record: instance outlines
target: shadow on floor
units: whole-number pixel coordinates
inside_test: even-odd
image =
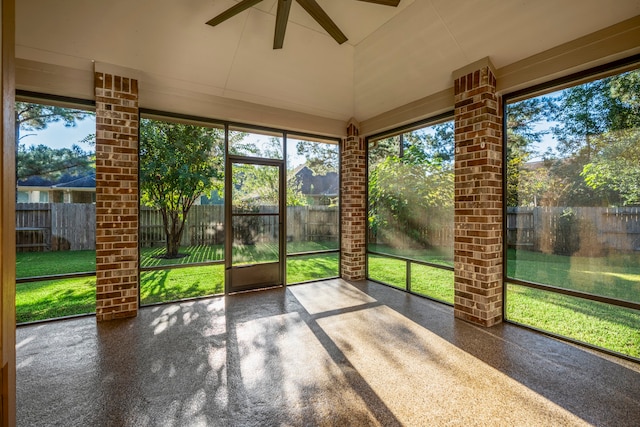
[[[212,425],[249,426],[292,425],[587,425],[636,425],[640,415],[640,368],[632,364],[616,363],[584,350],[511,325],[483,329],[454,319],[451,308],[371,282],[352,284],[337,279],[284,288],[143,308],[137,318],[98,324],[90,317],[17,328],[18,378],[18,421],[21,426],[55,425],[156,426]]]

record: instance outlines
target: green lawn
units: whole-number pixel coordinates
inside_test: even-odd
[[[95,277],[52,280],[16,284],[16,296],[17,323],[95,312]],[[140,278],[141,305],[172,301],[180,299],[224,293],[224,264],[217,265],[176,268],[141,272]],[[95,251],[61,251],[17,253],[17,278],[70,273],[95,271]],[[337,276],[338,272],[338,254],[319,254],[314,262],[313,256],[294,257],[287,260],[287,282],[292,283]],[[182,248],[180,252],[190,255],[176,259],[164,259],[156,257],[164,252],[164,248],[142,248],[140,255],[141,267],[181,265],[200,262],[223,260],[224,247],[219,246],[194,246]],[[289,252],[302,252],[335,248],[335,243],[296,242],[288,245]],[[264,245],[257,248],[243,248],[245,256],[254,261],[268,259],[274,248]]]
[[[76,278],[16,284],[16,321],[19,323],[95,312],[96,308],[95,296],[96,286],[95,277]]]
[[[640,359],[640,311],[624,308],[526,287],[507,284],[506,317],[511,320],[543,330],[632,356]]]
[[[412,292],[453,304],[454,298],[454,290],[453,286],[454,278],[452,271],[411,263],[411,288]],[[406,261],[400,260],[370,254],[368,257],[368,262],[369,278],[406,290]]]
[[[369,251],[398,256],[447,266],[453,267],[453,250],[445,248],[418,249],[400,249],[381,244],[369,244],[368,249]]]
[[[416,293],[430,297],[450,304],[454,304],[454,292],[453,285],[455,272],[416,264],[412,264],[411,271],[411,290]]]
[[[287,258],[287,283],[290,284],[319,279],[338,276],[339,272],[339,253],[325,253],[327,254],[308,255],[304,256],[292,257]]]
[[[16,277],[19,278],[71,273],[82,272],[92,272],[96,270],[95,263],[95,250],[84,250],[82,251],[67,251],[45,252],[18,252],[16,255]]]
[[[140,296],[142,305],[155,303],[172,301],[187,298],[219,294],[224,292],[224,265],[218,265],[204,266],[159,270],[140,272]]]
[[[375,255],[368,255],[368,277],[402,289],[406,289],[406,261],[394,259]]]
[[[506,318],[510,320],[638,358],[640,354],[640,311],[633,310],[545,291],[509,284],[507,288]],[[593,293],[638,301],[640,289],[640,264],[631,262],[634,255],[605,259],[579,259],[563,256],[521,252],[517,254],[518,259],[517,270],[520,278],[561,287],[584,290],[588,287]],[[454,286],[453,272],[412,263],[411,270],[411,289],[415,292],[453,304]],[[405,289],[406,265],[404,261],[373,255],[368,255],[369,277],[400,288]],[[592,280],[587,285],[578,283],[578,280]],[[510,271],[514,268],[512,258]],[[430,257],[428,253],[423,258]]]
[[[580,291],[640,303],[640,254],[618,254],[605,257],[591,257],[565,256],[510,249],[508,253],[507,273],[508,277]]]

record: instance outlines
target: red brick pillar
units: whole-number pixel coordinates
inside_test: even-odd
[[[500,100],[496,95],[496,77],[490,62],[487,58],[454,73],[455,87],[455,207],[454,260],[455,290],[454,313],[456,317],[484,326],[490,326],[502,322],[502,208],[502,124]]]
[[[340,205],[341,211],[341,276],[346,280],[363,280],[366,276],[366,188],[367,184],[366,169],[366,155],[364,143],[364,139],[359,136],[359,124],[351,119],[347,128],[347,137],[342,141],[341,154],[341,201]]]
[[[96,114],[96,304],[97,321],[137,316],[139,288],[138,263],[138,91],[137,80],[100,72],[95,72]]]

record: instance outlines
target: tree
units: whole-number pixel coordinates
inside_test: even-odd
[[[623,131],[610,132],[600,136],[606,143],[598,155],[594,157],[592,161],[584,166],[581,175],[589,187],[595,190],[604,188],[612,190],[619,194],[624,205],[640,205],[640,129],[631,129]]]
[[[56,122],[63,121],[65,126],[70,127],[76,126],[77,121],[82,120],[95,114],[90,112],[74,109],[56,106],[23,102],[15,102],[15,109],[16,143],[24,137],[29,135],[20,135],[21,131],[38,131],[46,129],[49,124]]]
[[[606,179],[600,179],[605,169],[613,167],[611,152],[620,152],[621,147],[615,141],[615,135],[626,135],[626,131],[640,127],[640,107],[637,94],[640,89],[640,70],[634,70],[565,89],[555,101],[555,107],[550,119],[558,124],[552,127],[552,131],[558,142],[557,147],[558,154],[553,165],[552,173],[567,183],[567,191],[562,197],[564,205],[581,206],[613,205],[623,202],[624,195],[619,194],[621,186],[612,186],[613,181]],[[634,175],[633,162],[626,165],[618,162],[616,167],[626,167],[618,170],[618,174]],[[604,159],[609,159],[607,168],[603,164]]]
[[[435,229],[439,226],[438,221],[444,216],[449,217],[453,208],[454,182],[453,159],[453,123],[444,123],[425,130],[416,131],[376,141],[375,146],[369,149],[369,226],[379,237],[397,247],[409,245],[427,248],[430,244],[427,230]],[[403,151],[399,151],[401,139]]]
[[[608,96],[615,101],[616,109],[611,115],[610,124],[604,132],[594,137],[597,149],[590,162],[584,165],[581,174],[585,181],[586,185],[595,190],[609,189],[617,194],[625,205],[640,205],[640,69],[611,77],[610,79]]]
[[[300,140],[296,143],[297,154],[306,158],[306,165],[315,175],[325,175],[329,172],[338,172],[339,164],[339,151],[337,145]]]
[[[24,147],[23,145],[18,146],[17,159],[17,176],[19,180],[23,180],[33,176],[37,176],[54,181],[64,174],[76,175],[81,175],[95,171],[95,160],[92,153],[84,151],[78,146],[74,145],[70,148],[65,148],[55,149],[41,144],[37,146]]]
[[[92,170],[94,162],[91,153],[85,152],[76,145],[69,148],[56,149],[42,145],[27,147],[19,142],[33,133],[23,133],[41,131],[47,128],[49,124],[62,121],[66,127],[76,126],[77,122],[93,115],[91,112],[56,106],[23,102],[15,102],[15,129],[17,148],[16,156],[17,164],[17,176],[19,180],[28,178],[32,176],[42,176],[43,178],[54,179],[66,173],[73,174],[81,174]],[[93,135],[90,135],[81,142],[86,142],[92,139]]]
[[[550,98],[544,97],[523,100],[507,106],[506,128],[507,138],[506,166],[507,206],[538,205],[540,201],[548,197],[547,192],[548,175],[543,165],[530,165],[531,160],[536,155],[541,153],[536,152],[535,145],[540,142],[547,131],[536,127],[536,123],[546,119],[553,105]]]
[[[141,202],[148,206],[158,209],[161,213],[166,240],[166,258],[175,258],[179,256],[179,248],[189,210],[202,194],[213,191],[222,191],[223,165],[223,146],[224,136],[221,130],[207,127],[142,119],[140,123],[140,180]]]

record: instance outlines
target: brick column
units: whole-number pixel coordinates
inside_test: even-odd
[[[364,139],[359,136],[359,124],[354,120],[350,120],[347,129],[347,137],[342,141],[341,154],[341,201],[340,205],[341,213],[341,276],[346,280],[364,280],[366,276],[366,190],[367,183],[366,170],[366,154],[364,144]]]
[[[496,95],[496,79],[490,60],[486,58],[454,73],[455,87],[455,207],[454,260],[455,290],[454,313],[456,317],[484,326],[490,326],[502,322],[502,124],[500,100]]]
[[[138,263],[138,94],[137,80],[95,71],[96,118],[96,304],[97,321],[137,316],[139,288]]]

